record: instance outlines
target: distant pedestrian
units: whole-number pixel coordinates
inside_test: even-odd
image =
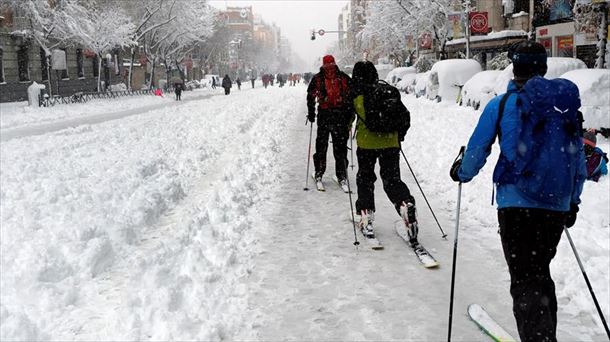
[[[229,95],[230,94],[230,90],[232,86],[232,81],[228,75],[229,74],[226,74],[223,79],[222,83],[222,87],[223,87],[225,91],[225,95]]]
[[[174,86],[176,98],[177,101],[181,101],[181,96],[183,88],[183,84],[181,83],[176,83]]]
[[[213,76],[212,79],[212,89],[216,89],[217,86],[216,81],[216,76]]]
[[[250,72],[250,79],[252,86],[253,90],[255,87],[255,82],[257,78],[257,71],[255,69],[251,69]]]
[[[240,89],[241,91],[241,81],[239,77],[236,79],[236,83],[239,91]]]
[[[592,129],[584,133],[583,138],[587,169],[587,180],[598,182],[602,175],[607,175],[608,172],[607,167],[608,159],[607,154],[603,152],[600,148],[596,146],[597,139],[596,138],[596,130]]]

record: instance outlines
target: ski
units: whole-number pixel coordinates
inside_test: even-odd
[[[384,248],[383,244],[375,237],[373,238],[368,237],[364,234],[363,230],[358,228],[359,231],[361,235],[361,239],[362,245],[364,245],[372,249],[373,250],[383,250]],[[358,224],[357,222],[361,219],[359,214],[354,212],[353,214],[356,221],[356,225]],[[352,212],[350,212],[349,215],[349,222],[353,224],[352,221]]]
[[[424,267],[429,268],[435,268],[440,265],[438,261],[417,241],[413,244],[409,239],[406,229],[402,221],[396,221],[395,226],[396,233],[412,248],[415,254]]]
[[[470,318],[481,330],[495,341],[500,342],[515,342],[516,340],[507,332],[486,312],[484,308],[477,304],[470,304],[467,311]]]
[[[323,181],[316,181],[315,173],[312,173],[312,179],[314,180],[316,187],[317,190],[323,192],[325,191],[325,188],[323,183],[321,182]]]
[[[333,176],[332,178],[335,183],[344,191],[342,192],[349,193],[349,186],[348,188],[347,184],[341,184],[336,176]]]
[[[362,241],[369,247],[373,250],[382,250],[385,248],[384,247],[380,241],[375,237],[371,238],[372,237],[368,237],[360,230],[363,238]]]

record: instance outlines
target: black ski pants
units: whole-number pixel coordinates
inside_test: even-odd
[[[510,292],[513,299],[513,313],[515,317],[521,341],[525,342],[544,341],[556,342],[557,313],[557,303],[555,291],[555,285],[551,277],[550,264],[556,253],[557,246],[561,238],[565,219],[565,213],[550,210],[527,208],[504,208],[498,210],[498,218],[501,238],[505,259],[509,269],[511,281]]]
[[[374,184],[376,180],[375,167],[377,159],[379,160],[380,172],[384,190],[390,200],[398,211],[403,201],[415,204],[415,201],[406,184],[401,180],[400,175],[399,156],[400,148],[368,149],[357,148],[358,169],[356,181],[358,192],[358,198],[356,202],[356,208],[358,212],[365,209],[375,211],[374,192]]]
[[[346,176],[348,162],[347,155],[347,142],[349,138],[349,128],[346,124],[322,122],[319,119],[317,130],[315,152],[313,156],[316,177],[322,177],[326,170],[326,158],[329,141],[329,134],[332,138],[333,146],[333,153],[335,161],[335,175],[340,180],[345,179],[347,175]]]
[[[226,87],[228,88],[224,88],[225,92],[225,95],[229,95],[230,93],[230,88]]]

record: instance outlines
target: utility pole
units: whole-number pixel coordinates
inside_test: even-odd
[[[466,18],[465,22],[466,48],[466,59],[470,59],[470,13],[472,9],[471,6],[471,1],[469,0],[463,0],[464,14],[465,12]]]

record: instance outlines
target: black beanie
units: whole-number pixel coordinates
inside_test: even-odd
[[[369,61],[358,61],[354,66],[352,73],[352,78],[356,83],[369,84],[373,84],[377,83],[378,79],[378,73],[373,63]]]
[[[526,80],[535,76],[544,76],[547,71],[547,53],[545,48],[539,43],[532,41],[523,41],[513,45],[509,50],[508,55],[509,59],[513,62],[513,73],[516,80]]]

